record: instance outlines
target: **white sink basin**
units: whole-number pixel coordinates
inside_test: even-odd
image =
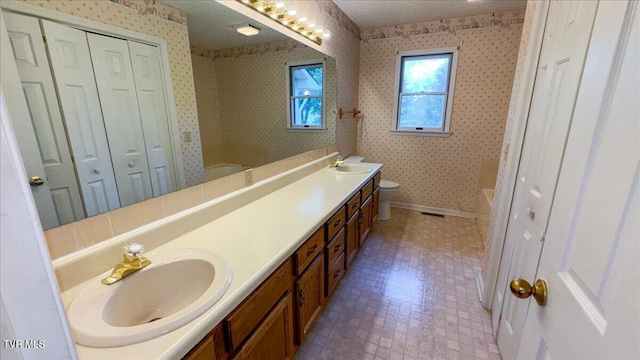
[[[346,165],[342,164],[336,167],[330,168],[330,170],[340,173],[345,174],[364,174],[372,171],[371,169],[363,166],[357,165]]]
[[[209,251],[197,249],[177,249],[145,254],[152,264],[112,285],[103,285],[100,280],[110,275],[111,271],[105,273],[95,279],[75,297],[68,309],[68,318],[76,344],[92,347],[112,347],[128,345],[151,339],[177,329],[198,317],[220,300],[228,288],[233,278],[233,272],[229,263],[221,256]]]

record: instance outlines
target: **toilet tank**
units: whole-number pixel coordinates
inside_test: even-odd
[[[351,156],[345,159],[344,160],[345,163],[351,163],[364,162],[365,158],[361,156]]]

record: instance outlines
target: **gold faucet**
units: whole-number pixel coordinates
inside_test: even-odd
[[[336,168],[340,165],[344,163],[343,158],[342,156],[338,155],[337,160],[328,166],[331,168]]]
[[[125,246],[124,249],[125,254],[123,256],[124,260],[115,266],[110,276],[102,280],[102,284],[110,285],[121,280],[126,277],[151,264],[150,260],[139,255],[144,252],[144,246],[139,243],[132,243]]]

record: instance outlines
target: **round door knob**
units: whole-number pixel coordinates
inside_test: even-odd
[[[131,161],[128,163],[129,168],[130,166],[132,169],[135,165],[135,162]]]
[[[93,171],[94,174],[99,174],[101,173],[101,169],[97,168],[94,168]]]
[[[40,186],[44,184],[44,180],[40,177],[38,176],[31,176],[29,180],[29,184],[32,186]]]
[[[535,218],[535,212],[530,209],[532,208],[527,208],[526,211],[526,215],[532,220],[536,219]]]
[[[520,279],[515,279],[510,284],[510,290],[513,295],[521,299],[525,299],[533,296],[539,306],[544,306],[546,303],[548,291],[546,283],[544,280],[539,279],[535,282],[533,288],[526,280]]]

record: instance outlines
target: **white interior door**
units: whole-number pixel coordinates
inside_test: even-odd
[[[69,148],[62,118],[55,90],[39,22],[36,18],[10,13],[4,13],[8,32],[27,104],[31,118],[31,124],[22,125],[34,132],[38,147],[25,153],[22,157],[35,156],[31,161],[39,161],[43,164],[50,193],[55,208],[55,212],[48,212],[47,216],[56,217],[55,224],[62,225],[85,218],[83,205]]]
[[[510,281],[516,278],[532,279],[535,275],[555,192],[559,172],[562,162],[566,140],[578,91],[583,67],[598,2],[594,1],[551,1],[545,31],[519,169],[511,217],[508,227],[507,238],[492,312],[500,315],[498,331],[498,345],[505,360],[515,358],[519,347],[529,302],[515,298],[509,292],[508,286]]]
[[[519,357],[545,359],[638,359],[640,355],[640,238],[640,51],[640,16],[637,2],[605,1],[600,3],[566,151],[537,277],[548,283],[548,302],[543,308],[533,304],[528,314]]]
[[[103,113],[120,200],[122,206],[142,201],[153,197],[149,168],[133,73],[127,41],[106,36],[87,33]]]
[[[87,39],[85,32],[52,22],[42,20],[42,24],[47,41],[51,64],[57,85],[61,105],[65,119],[68,134],[86,209],[87,217],[118,208],[120,204],[101,110]]]
[[[151,179],[151,183],[154,197],[166,194],[177,190],[176,172],[174,166],[166,104],[161,75],[160,59],[157,47],[132,41],[128,41],[141,119]]]

